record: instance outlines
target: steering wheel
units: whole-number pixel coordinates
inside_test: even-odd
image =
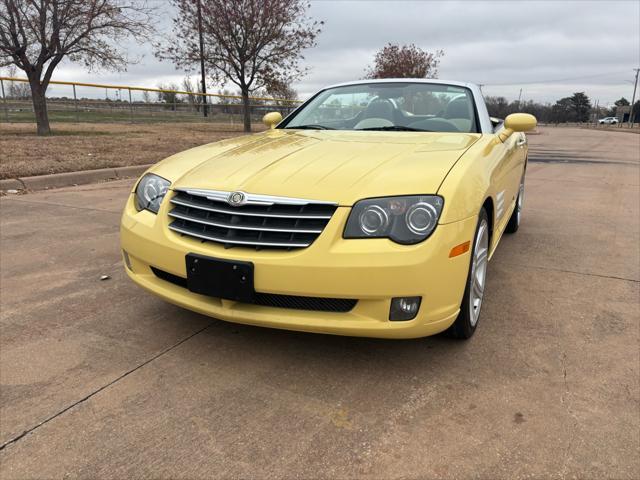
[[[396,108],[394,104],[388,99],[376,98],[370,102],[367,106],[363,116],[361,120],[373,118],[384,119],[393,122]]]
[[[408,124],[409,127],[433,131],[436,132],[458,132],[462,131],[451,122],[441,118],[430,118],[428,119],[424,119]]]

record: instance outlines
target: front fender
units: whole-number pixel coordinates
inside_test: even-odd
[[[491,197],[495,205],[497,189],[496,177],[500,174],[499,170],[503,153],[502,142],[494,135],[483,135],[482,140],[473,145],[457,162],[446,177],[438,190],[438,194],[444,197],[445,201],[440,223],[445,224],[456,222],[477,215],[486,198]]]

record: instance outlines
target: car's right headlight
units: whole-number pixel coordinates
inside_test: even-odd
[[[145,209],[157,214],[159,210],[160,205],[170,186],[171,182],[155,174],[145,174],[137,185],[135,193],[135,207],[139,212]]]
[[[436,227],[443,207],[443,198],[436,195],[414,195],[408,196],[385,197],[369,199],[358,201],[354,206],[350,214],[343,234],[344,238],[388,238],[400,244],[414,244],[422,241],[429,237]]]

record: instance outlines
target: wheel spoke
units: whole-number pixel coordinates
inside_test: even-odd
[[[520,219],[523,206],[525,190],[524,183],[524,178],[523,178],[520,183],[519,192],[517,200],[517,216],[518,224],[520,223]]]
[[[476,255],[476,268],[485,264],[487,259],[487,249],[481,249]]]
[[[483,287],[478,278],[477,277],[474,279],[473,286],[473,292],[475,297],[479,299],[482,299],[483,295]]]

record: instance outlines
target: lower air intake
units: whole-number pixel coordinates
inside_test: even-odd
[[[334,312],[343,313],[351,311],[357,303],[357,299],[343,299],[337,298],[315,297],[273,294],[256,292],[254,304],[269,307],[313,311]],[[187,288],[187,279],[172,274],[153,267],[151,269],[156,277],[181,287]]]

